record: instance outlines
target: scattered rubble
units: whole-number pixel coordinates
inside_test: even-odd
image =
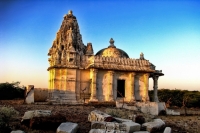
[[[138,131],[136,132],[132,132],[135,133],[150,133],[147,131]]]
[[[114,120],[114,118],[112,116],[98,110],[95,110],[91,112],[88,117],[88,121],[92,122],[93,121],[105,121],[109,122]]]
[[[163,128],[164,128],[165,124],[165,122],[163,120],[159,119],[154,119],[153,122],[149,122],[142,124],[142,129],[146,129],[145,130],[150,132],[157,131]]]
[[[172,132],[170,127],[166,127],[163,133],[171,133]]]
[[[78,128],[78,124],[76,123],[68,122],[64,122],[66,123],[61,123],[59,127],[57,129],[56,133],[76,133]]]
[[[24,131],[18,130],[14,130],[16,131],[11,131],[11,133],[26,133]]]

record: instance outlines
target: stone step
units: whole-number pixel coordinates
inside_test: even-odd
[[[76,94],[61,94],[58,96],[63,97],[74,97],[72,96],[76,97]]]

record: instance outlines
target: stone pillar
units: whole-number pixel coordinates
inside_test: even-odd
[[[93,68],[91,70],[90,68],[90,73],[91,83],[91,87],[90,85],[91,89],[91,93],[90,100],[88,101],[93,102],[98,101],[97,96],[97,89],[96,85],[97,75],[98,70]]]
[[[149,87],[149,73],[145,73],[147,74],[144,74],[144,95],[142,100],[146,102],[147,101],[149,101],[149,97],[148,93]]]
[[[159,76],[158,75],[154,75],[153,77],[153,81],[154,95],[154,100],[153,98],[154,102],[159,102],[157,94],[158,84],[158,80]]]
[[[130,86],[131,84],[130,89],[130,102],[135,102],[135,93],[134,95],[135,91],[135,75],[137,75],[133,72],[131,72],[130,75]]]
[[[52,72],[53,71],[49,70],[49,78],[48,87],[49,91],[52,87],[51,84],[52,86],[51,82],[52,83],[51,81],[52,77]]]
[[[108,95],[108,101],[114,101],[113,90],[113,82],[114,72],[112,71],[108,71],[109,75],[110,79],[109,77],[109,82]]]

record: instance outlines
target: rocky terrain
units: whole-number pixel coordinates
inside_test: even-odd
[[[71,122],[77,123],[79,127],[78,129],[78,133],[86,133],[90,132],[91,124],[88,120],[88,116],[92,110],[99,110],[104,112],[109,109],[115,109],[115,105],[113,104],[104,104],[82,105],[50,105],[44,104],[46,105],[40,104],[25,104],[24,105],[23,100],[2,100],[4,101],[0,101],[0,108],[4,106],[11,106],[15,108],[19,113],[19,115],[9,123],[12,129],[17,130],[19,129],[24,131],[27,133],[55,133],[56,129],[55,127],[51,126],[51,123],[49,123],[49,126],[40,127],[34,126],[34,121],[32,122],[33,124],[26,125],[26,124],[21,123],[21,119],[25,112],[31,110],[51,110],[52,112],[52,116],[55,116],[56,118],[51,120],[51,122],[55,122],[59,120],[58,119],[62,120],[64,117],[64,120]],[[188,110],[188,114],[192,111],[192,115],[188,116],[157,116],[157,118],[161,118],[166,124],[166,126],[168,126],[172,128],[173,133],[200,133],[200,115],[196,115],[200,112],[199,108],[198,110],[192,110]],[[132,112],[121,108],[122,112],[135,113],[139,113],[137,112]],[[36,125],[41,120],[35,120]],[[157,133],[162,133],[163,131],[162,129],[161,131],[157,131]],[[145,118],[145,114],[137,114],[140,115],[144,115]],[[37,125],[41,125],[43,124],[39,124]]]

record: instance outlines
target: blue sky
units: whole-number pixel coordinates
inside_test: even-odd
[[[140,53],[143,52],[146,59],[150,60],[158,70],[163,70],[164,76],[159,78],[159,88],[198,90],[200,91],[200,42],[200,1],[196,0],[174,0],[155,0],[151,1],[139,0],[126,0],[122,1],[118,0],[76,0],[72,1],[44,0],[0,0],[0,60],[1,64],[0,71],[0,82],[4,82],[21,81],[21,85],[28,85],[32,84],[36,87],[48,87],[48,58],[47,53],[53,42],[60,27],[64,16],[69,10],[73,10],[73,13],[77,18],[84,44],[88,42],[92,42],[95,54],[99,50],[108,46],[111,36],[115,41],[115,46],[126,51],[131,58],[139,58]],[[150,84],[149,88],[152,89],[152,79],[149,79]]]

